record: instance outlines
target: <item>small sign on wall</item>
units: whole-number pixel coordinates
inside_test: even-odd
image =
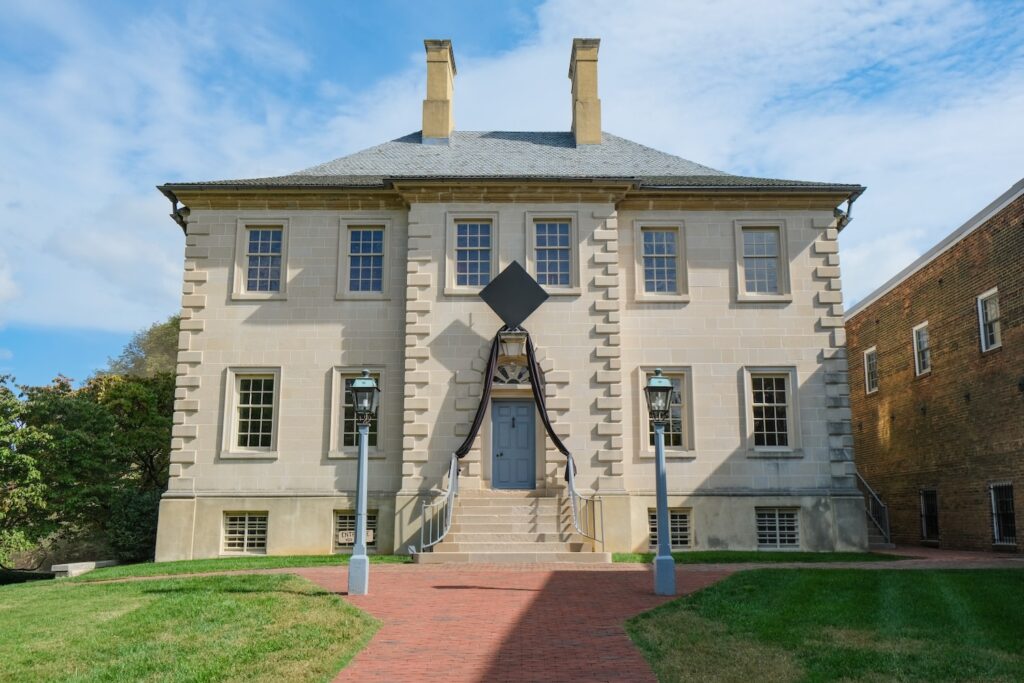
[[[339,545],[350,545],[355,543],[355,537],[356,533],[353,529],[352,531],[338,531],[337,541]],[[367,529],[366,534],[366,543],[369,544],[373,543],[374,539],[374,529]]]

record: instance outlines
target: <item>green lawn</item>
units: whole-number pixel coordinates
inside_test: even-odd
[[[98,569],[73,579],[75,581],[88,582],[120,578],[217,572],[222,571],[342,565],[347,565],[350,555],[315,555],[313,556],[257,556],[229,557],[199,560],[124,565]],[[407,563],[412,561],[411,556],[397,555],[369,555],[370,563]]]
[[[909,558],[903,556],[866,552],[808,552],[774,551],[726,551],[688,551],[671,553],[676,562],[682,564],[731,563],[813,562],[817,563],[895,561]],[[613,553],[613,561],[620,563],[652,563],[655,553]]]
[[[741,572],[714,586],[631,619],[626,629],[662,681],[700,680],[771,681],[890,680],[925,681],[950,680],[1024,681],[1024,570],[870,570],[764,569]]]
[[[61,581],[28,583],[0,588],[0,639],[3,643],[0,681],[283,681],[330,680],[368,641],[379,625],[375,620],[307,581],[292,575],[239,575],[100,584]]]

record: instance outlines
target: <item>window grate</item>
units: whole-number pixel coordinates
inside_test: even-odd
[[[678,284],[677,265],[678,261],[676,240],[678,232],[674,229],[660,229],[642,228],[642,239],[644,282],[644,291],[648,293],[666,293],[673,294],[678,291]]]
[[[570,243],[571,235],[571,225],[567,222],[536,222],[535,227],[535,246],[537,281],[540,285],[567,287],[571,285],[571,247]]]
[[[246,290],[256,292],[280,292],[283,229],[277,228],[260,227],[247,229],[247,240],[246,261],[247,267]]]
[[[745,291],[749,293],[761,293],[776,294],[780,292],[778,279],[779,261],[779,230],[772,228],[744,228],[742,232]]]
[[[682,448],[686,445],[683,416],[683,386],[684,376],[680,374],[666,374],[665,377],[671,381],[673,390],[670,406],[669,419],[665,426],[664,436],[666,447]],[[649,436],[649,445],[653,448],[655,444],[655,438],[654,423],[648,420]],[[647,373],[647,380],[654,376],[653,373]]]
[[[245,448],[271,448],[273,438],[274,380],[273,376],[247,376],[238,376],[238,399],[237,446]]]
[[[491,224],[486,222],[457,222],[456,227],[456,242],[455,255],[456,275],[455,282],[457,286],[486,286],[491,280]]]
[[[342,552],[351,551],[355,541],[342,543],[339,539],[341,532],[356,532],[356,513],[352,511],[335,511],[334,552]],[[367,529],[368,535],[367,550],[377,549],[377,511],[367,511]]]
[[[752,395],[753,431],[755,447],[785,447],[789,445],[789,426],[787,376],[782,375],[751,375]]]
[[[384,227],[358,227],[349,229],[349,291],[354,292],[383,292],[384,238]]]
[[[938,510],[937,491],[933,490],[921,490],[920,495],[921,517],[921,528],[922,540],[936,541],[939,540],[939,529]]]
[[[673,508],[669,508],[669,532],[670,548],[674,549],[690,547],[690,514],[688,510]],[[658,544],[657,525],[657,509],[648,509],[649,527],[649,548],[656,549]]]
[[[1013,487],[1009,482],[990,485],[992,512],[993,532],[994,544],[1016,545],[1016,541]]]
[[[879,385],[877,358],[877,352],[874,348],[865,352],[864,357],[866,393],[871,393],[877,390]]]
[[[343,396],[341,447],[358,447],[358,428],[354,400],[351,390],[352,384],[361,374],[344,375]],[[368,429],[368,446],[375,448],[378,444],[378,414],[374,414],[371,418]],[[380,373],[371,373],[370,375],[381,387],[381,378]]]
[[[799,548],[798,510],[794,509],[772,508],[756,508],[756,521],[758,546],[762,548]]]
[[[252,553],[261,554],[266,552],[268,517],[268,512],[229,512],[224,514],[224,551],[232,553]]]
[[[994,292],[986,296],[979,297],[979,316],[982,350],[985,351],[1001,346],[1001,321],[998,292]]]

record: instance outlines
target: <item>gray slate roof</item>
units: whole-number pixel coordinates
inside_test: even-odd
[[[448,144],[423,144],[418,132],[286,176],[188,183],[169,183],[161,189],[196,189],[206,187],[272,188],[277,187],[384,187],[390,182],[405,179],[513,179],[568,180],[608,179],[633,181],[644,187],[667,187],[837,190],[860,194],[861,186],[735,176],[604,132],[602,144],[577,146],[571,132],[483,132],[455,131]]]

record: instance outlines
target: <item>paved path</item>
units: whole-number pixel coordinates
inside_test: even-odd
[[[398,566],[376,565],[371,568],[371,595],[346,597],[348,601],[384,622],[370,644],[339,674],[335,681],[444,681],[448,682],[563,681],[656,681],[648,665],[623,630],[625,619],[667,601],[652,594],[653,578],[648,567],[633,565],[414,565]],[[321,568],[292,570],[330,590],[344,593],[348,582],[345,568]],[[731,570],[693,572],[679,571],[679,594],[695,592],[731,574]]]

